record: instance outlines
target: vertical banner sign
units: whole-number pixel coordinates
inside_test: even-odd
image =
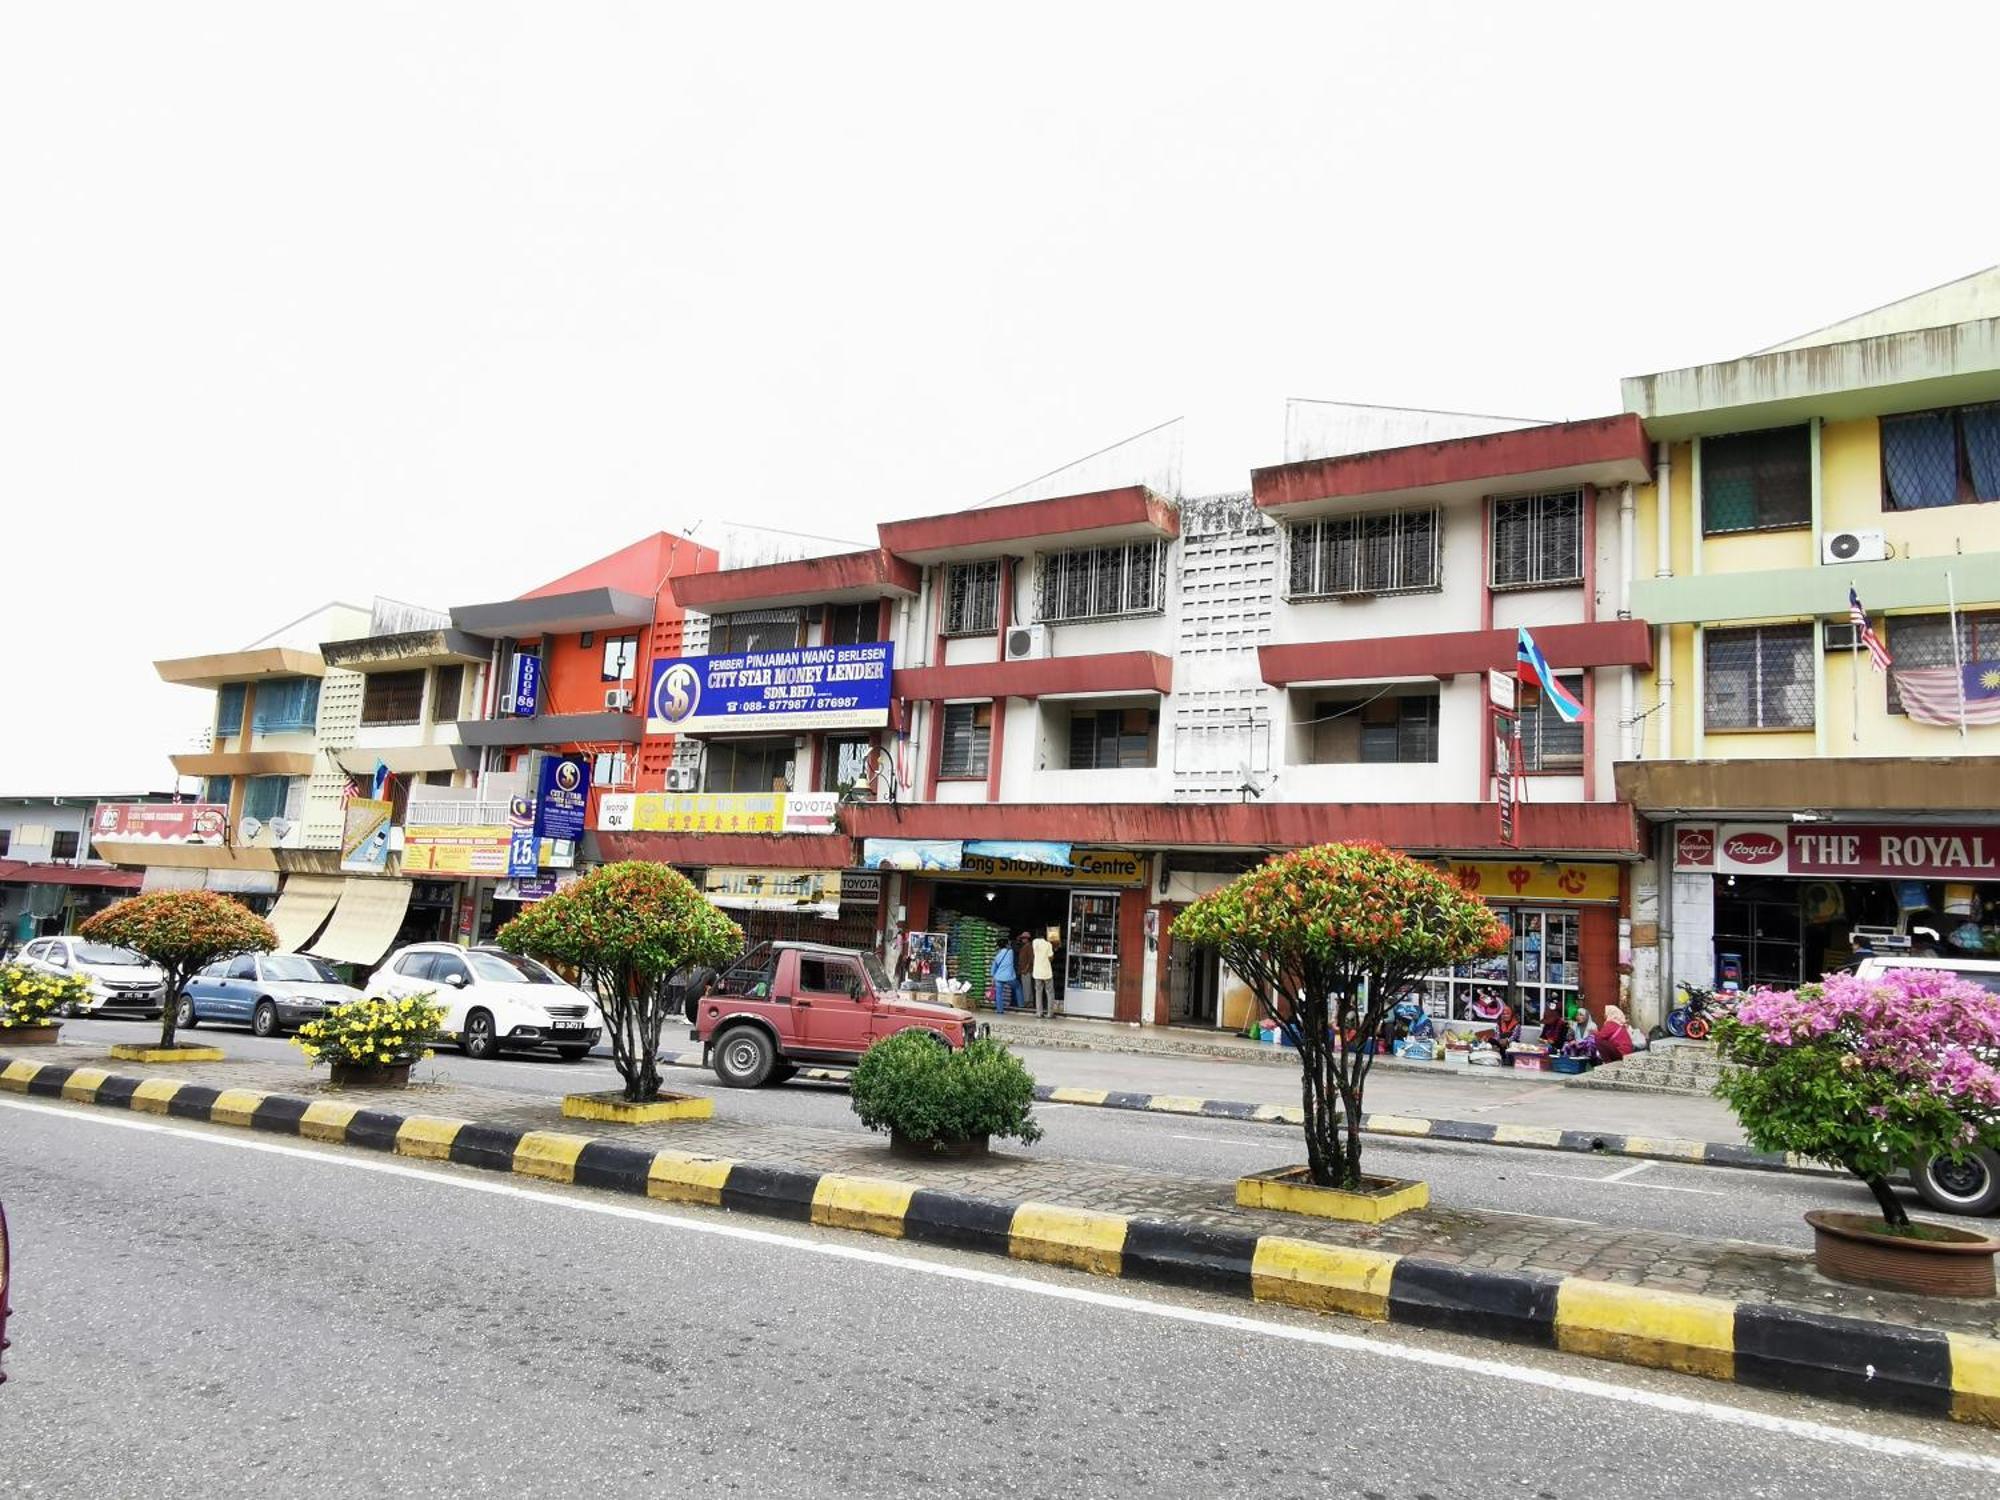
[[[1515,718],[1511,715],[1496,712],[1493,717],[1495,787],[1498,812],[1500,842],[1507,847],[1517,847],[1515,783],[1515,769],[1518,741]]]
[[[514,658],[512,686],[513,712],[516,717],[532,717],[537,714],[541,671],[539,656],[517,653]]]
[[[535,807],[532,800],[524,796],[510,798],[509,823],[510,832],[507,877],[518,879],[532,879],[538,874],[538,844],[535,832]]]
[[[565,755],[543,759],[541,766],[537,813],[538,837],[575,843],[583,838],[592,767],[580,756]]]

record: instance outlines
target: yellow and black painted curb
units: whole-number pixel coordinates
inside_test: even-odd
[[[634,1195],[847,1229],[1307,1309],[1514,1342],[1874,1407],[2000,1425],[2000,1340],[1542,1273],[1472,1268],[1434,1259],[1037,1203],[990,1200],[882,1180],[639,1147],[577,1134],[517,1129],[460,1119],[390,1113],[333,1096],[319,1100],[0,1057],[0,1091],[114,1107],[364,1148]]]
[[[1463,1144],[1488,1145],[1709,1166],[1836,1176],[1839,1170],[1791,1153],[1761,1152],[1745,1146],[1681,1138],[1567,1129],[1544,1125],[1444,1119],[1375,1112],[1362,1115],[1363,1133]],[[1041,1084],[1034,1089],[1037,1101],[1154,1114],[1288,1125],[1303,1124],[1301,1106],[1225,1100],[1186,1095],[1145,1093]],[[802,1068],[796,1076],[812,1081],[847,1082],[852,1074],[839,1068]],[[680,1067],[704,1067],[699,1053],[673,1053],[660,1056],[661,1064]]]

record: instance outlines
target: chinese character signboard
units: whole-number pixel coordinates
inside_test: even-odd
[[[620,793],[601,796],[596,827],[602,832],[741,833],[776,833],[784,830],[786,795],[775,793],[724,793],[694,794],[658,793]]]
[[[1466,891],[1491,903],[1521,900],[1615,903],[1619,898],[1619,871],[1617,865],[1518,860],[1514,861],[1453,861],[1449,872]]]
[[[893,646],[880,642],[728,655],[666,659],[653,663],[648,699],[648,733],[789,732],[820,729],[881,727],[888,724]]]

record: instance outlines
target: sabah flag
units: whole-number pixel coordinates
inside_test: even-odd
[[[1582,702],[1559,682],[1553,670],[1525,627],[1520,627],[1517,638],[1517,675],[1522,682],[1539,687],[1544,704],[1552,707],[1564,722],[1572,723],[1586,721],[1588,716]]]

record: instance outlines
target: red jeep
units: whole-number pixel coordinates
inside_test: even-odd
[[[704,1057],[724,1084],[745,1089],[787,1079],[804,1063],[852,1066],[874,1041],[910,1027],[927,1028],[953,1049],[962,1047],[972,1036],[971,1016],[951,1006],[898,992],[875,955],[823,945],[788,941],[756,945],[726,971],[697,1003],[692,1037],[703,1044]]]

